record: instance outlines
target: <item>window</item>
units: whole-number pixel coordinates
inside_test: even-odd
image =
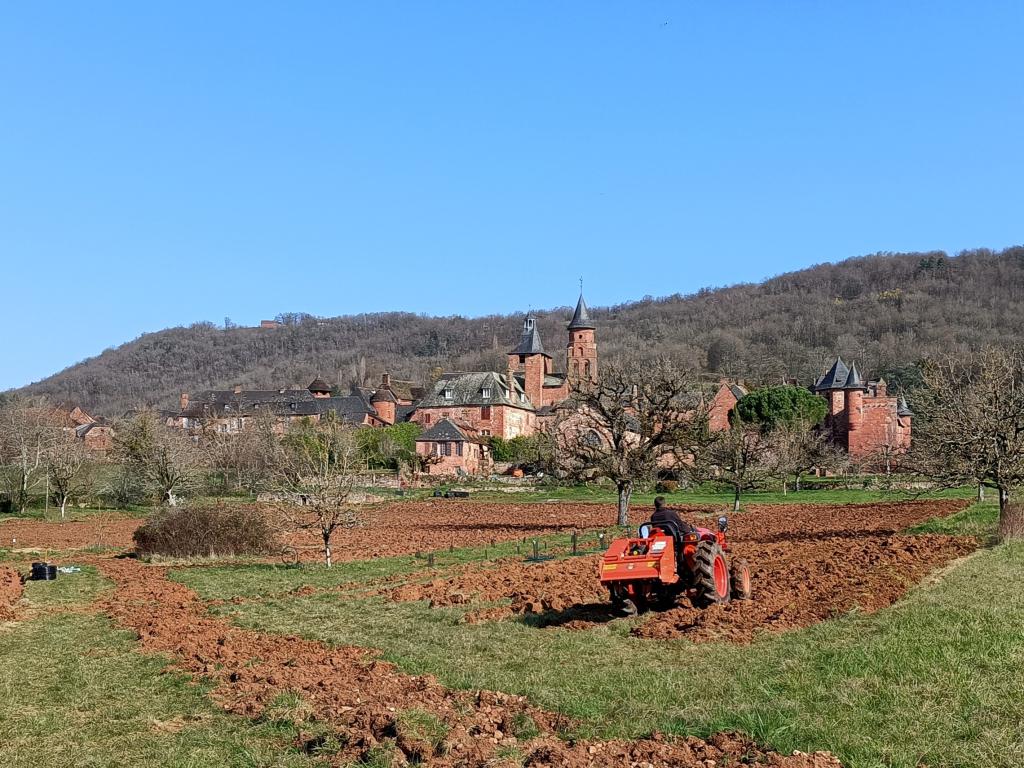
[[[443,445],[443,456],[452,456],[451,446],[451,442],[444,442]]]
[[[488,385],[482,388],[481,394],[483,399],[491,399],[491,389]]]
[[[519,399],[521,403],[525,403],[526,399],[526,397],[525,393],[521,392],[519,394]]]
[[[459,442],[460,443],[456,443],[456,455],[460,457],[463,455],[463,443]]]
[[[591,373],[591,365],[589,361],[585,361],[584,366],[584,373],[586,377],[589,377]]]
[[[524,354],[520,354],[519,357],[519,363],[521,364],[525,364],[525,361],[526,357]]]
[[[481,429],[480,431],[480,435],[483,436],[490,436],[492,432],[488,429]]]
[[[449,400],[453,399],[453,390],[449,387],[445,387],[443,395],[445,400]]]
[[[481,420],[488,421],[491,419],[491,406],[487,405],[481,407]]]
[[[573,365],[573,371],[576,376],[578,376],[580,372],[580,370],[579,361],[575,361]]]
[[[424,424],[430,424],[431,422],[431,414],[425,412],[424,417]]]

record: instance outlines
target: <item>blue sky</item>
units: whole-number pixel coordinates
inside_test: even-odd
[[[203,320],[251,324],[289,310],[328,316],[386,310],[472,315],[572,304],[581,274],[592,306],[758,279],[809,265],[879,251],[1001,247],[1022,242],[1024,143],[1024,2],[697,3],[497,2],[97,3],[7,3],[0,12],[0,264],[4,317],[0,342],[0,389],[27,383],[151,330]]]

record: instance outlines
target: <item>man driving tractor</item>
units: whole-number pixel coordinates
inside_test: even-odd
[[[657,496],[654,500],[655,510],[649,521],[655,525],[666,522],[674,524],[678,532],[682,534],[690,530],[691,526],[687,523],[683,521],[678,512],[665,506],[665,498],[662,496]]]

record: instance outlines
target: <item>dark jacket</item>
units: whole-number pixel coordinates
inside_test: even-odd
[[[675,510],[664,507],[655,511],[651,517],[650,522],[656,525],[660,522],[667,522],[674,523],[680,534],[687,532],[690,526],[682,520],[679,514]]]

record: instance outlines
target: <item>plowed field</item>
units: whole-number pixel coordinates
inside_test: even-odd
[[[406,675],[362,648],[332,647],[299,638],[267,635],[233,626],[207,613],[205,604],[184,585],[167,581],[164,569],[127,560],[101,560],[101,571],[115,582],[116,590],[103,596],[97,607],[122,626],[137,632],[145,650],[168,653],[185,671],[214,681],[214,697],[229,711],[256,719],[281,693],[299,694],[317,718],[330,725],[343,745],[336,759],[341,762],[363,758],[380,742],[393,739],[402,759],[393,765],[413,763],[432,766],[500,766],[499,749],[515,747],[525,759],[508,765],[575,767],[579,766],[644,765],[653,768],[707,768],[755,764],[795,768],[832,768],[841,764],[827,753],[788,756],[763,751],[744,737],[722,733],[708,740],[653,737],[634,741],[563,741],[556,736],[574,725],[565,718],[532,707],[521,697],[486,691],[449,691],[431,677]],[[412,708],[432,715],[445,725],[441,742],[432,743],[403,724],[401,713]],[[534,724],[522,738],[517,737],[528,717]]]
[[[15,606],[22,594],[23,588],[19,574],[15,569],[9,566],[0,566],[0,620],[9,620],[15,618]]]
[[[633,633],[643,637],[749,641],[760,631],[778,631],[804,626],[856,609],[871,611],[890,605],[931,572],[977,548],[973,539],[933,535],[897,535],[901,530],[928,519],[948,515],[966,506],[967,502],[952,500],[877,504],[762,506],[732,517],[729,532],[733,555],[749,560],[754,578],[754,599],[703,610],[692,608],[684,597],[675,609],[649,613]],[[527,613],[536,614],[539,623],[581,628],[614,618],[597,578],[598,555],[533,564],[507,560],[487,569],[464,567],[447,578],[400,587],[387,593],[395,600],[429,600],[433,606],[475,602],[503,604],[482,607],[467,614],[470,621]],[[713,526],[713,517],[690,511],[690,522]]]

